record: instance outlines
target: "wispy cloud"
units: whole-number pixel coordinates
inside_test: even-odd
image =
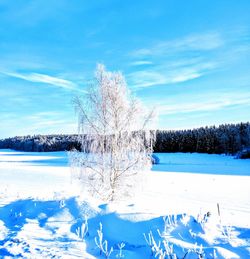
[[[157,85],[171,84],[183,82],[198,78],[206,74],[217,67],[217,61],[211,53],[212,53],[225,44],[223,36],[216,32],[202,33],[204,34],[189,35],[182,38],[159,42],[147,48],[142,48],[130,53],[130,57],[135,60],[131,62],[131,65],[137,65],[139,70],[127,75],[132,85],[139,88]],[[138,66],[141,64],[152,64],[149,66],[144,66],[143,69]]]
[[[71,89],[69,90],[75,89],[75,84],[71,81],[56,77],[44,74],[36,73],[23,74],[19,73],[11,72],[1,72],[4,74],[8,76],[21,79],[32,82],[39,83],[43,83],[59,87],[66,89]]]
[[[66,117],[64,113],[57,111],[47,111],[43,112],[36,112],[28,115],[24,115],[22,118],[22,122],[27,123],[28,127],[23,127],[21,132],[25,132],[21,134],[49,134],[72,133],[76,133],[77,131],[77,123],[74,117],[67,116]]]
[[[241,30],[236,32],[234,31],[222,34],[218,32],[210,32],[199,34],[188,35],[185,37],[159,42],[145,48],[138,49],[130,53],[130,57],[133,61],[130,62],[131,66],[139,64],[136,68],[138,70],[129,74],[128,77],[132,86],[142,88],[157,85],[171,84],[183,82],[195,79],[203,76],[219,69],[225,70],[232,64],[239,61],[241,58],[245,58],[247,52],[249,54],[249,33]],[[152,64],[149,66],[140,67],[139,65],[144,64]]]
[[[243,105],[250,105],[250,96],[246,96],[246,97],[242,96],[238,96],[229,98],[230,97],[223,97],[219,98],[216,100],[206,100],[198,101],[194,102],[178,103],[167,105],[162,105],[158,106],[158,113],[161,115],[166,115],[182,113],[201,112],[217,110],[230,107],[230,106]]]
[[[137,49],[131,53],[131,56],[136,57],[148,57],[150,56],[172,54],[177,52],[190,51],[207,51],[216,49],[224,45],[224,41],[222,37],[219,33],[215,32],[209,32],[207,33],[193,35],[189,35],[185,37],[177,39],[165,41],[162,41],[150,47],[146,48]]]
[[[144,60],[136,60],[138,61],[134,61],[129,64],[132,66],[140,66],[151,65],[154,63],[152,61]]]
[[[184,65],[175,63],[174,65],[168,63],[156,66],[151,68],[130,73],[127,77],[133,87],[137,88],[141,88],[148,87],[156,85],[162,85],[173,84],[187,81],[195,79],[201,77],[209,71],[216,66],[216,64],[210,63],[201,62],[196,64],[190,65]]]
[[[61,0],[59,5],[58,1],[50,1],[50,2],[49,6],[45,1],[41,0],[33,1],[27,0],[25,4],[21,3],[17,3],[14,5],[8,1],[2,1],[7,3],[2,3],[0,4],[4,6],[2,14],[3,18],[1,19],[9,20],[26,25],[33,26],[42,21],[50,19],[56,19],[54,18],[61,15],[61,13],[68,7],[64,4],[67,2]]]
[[[25,119],[29,120],[38,121],[38,122],[42,120],[46,120],[48,119],[53,120],[58,117],[62,117],[62,114],[60,112],[56,111],[47,111],[45,112],[37,112],[32,114],[25,117]]]
[[[75,117],[73,112],[67,116],[67,113],[60,112],[55,110],[55,111],[34,112],[29,114],[22,114],[22,115],[7,111],[1,117],[4,127],[1,128],[0,133],[0,139],[3,138],[18,135],[25,135],[44,134],[48,134],[77,133],[77,121]],[[16,127],[17,124],[20,127]]]

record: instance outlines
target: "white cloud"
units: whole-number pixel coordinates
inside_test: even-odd
[[[63,113],[61,113],[57,111],[46,111],[44,112],[38,112],[28,115],[22,117],[22,121],[24,122],[28,122],[29,127],[25,127],[25,130],[27,130],[26,135],[28,131],[30,135],[31,134],[36,134],[40,132],[48,134],[54,133],[58,134],[63,133],[76,133],[77,129],[77,122],[74,121],[74,117],[72,115],[72,117]]]
[[[172,80],[173,80],[172,82],[174,83],[183,82],[194,79],[198,78],[202,76],[202,74],[197,72],[192,72],[190,73],[183,73],[174,77]]]
[[[189,35],[185,37],[177,39],[165,41],[160,42],[148,48],[142,48],[134,51],[130,54],[134,57],[140,57],[157,56],[169,54],[173,54],[177,52],[198,51],[207,51],[216,49],[224,45],[224,41],[222,37],[219,33],[215,32],[211,32],[207,33],[193,35]]]
[[[4,74],[8,76],[17,78],[32,82],[49,84],[51,85],[60,87],[66,89],[71,89],[71,90],[75,88],[75,84],[72,82],[68,80],[62,79],[57,77],[51,76],[45,74],[35,73],[24,74],[12,72],[1,72]]]
[[[143,71],[136,71],[128,75],[131,85],[139,88],[157,85],[169,84],[182,82],[198,78],[220,68],[225,69],[230,66],[233,62],[238,62],[243,57],[244,59],[246,54],[249,50],[249,43],[242,43],[242,39],[247,36],[248,38],[250,34],[239,31],[238,33],[231,31],[222,35],[217,32],[209,32],[198,34],[188,35],[185,37],[159,42],[146,48],[138,49],[131,53],[130,58],[135,59],[130,63],[140,64],[143,60],[147,60],[146,63],[151,62],[151,66],[146,66]]]
[[[132,82],[132,86],[140,88],[141,87],[147,87],[155,85],[159,85],[166,84],[168,80],[165,75],[161,73],[156,71],[151,70],[149,71],[139,71],[129,74],[127,78]]]
[[[201,77],[206,71],[205,66],[200,65],[200,67],[199,68],[194,66],[192,67],[182,67],[170,70],[162,68],[163,67],[156,67],[149,70],[145,70],[134,72],[128,75],[127,77],[133,87],[137,88],[141,88],[150,87],[156,85],[164,85],[178,83],[187,81],[195,79]]]
[[[209,50],[216,49],[220,47],[224,44],[224,40],[222,38],[220,34],[216,33],[205,33],[207,34],[203,34],[193,35],[189,36],[181,40],[177,41],[175,41],[175,45],[177,48],[181,48],[193,50]]]
[[[150,64],[152,65],[144,68],[144,70],[136,71],[128,75],[128,79],[132,86],[142,88],[157,85],[171,84],[183,82],[198,78],[217,68],[219,63],[214,56],[210,56],[210,52],[224,45],[224,41],[219,33],[213,32],[193,35],[189,35],[183,38],[160,42],[148,48],[138,49],[132,53],[132,57],[137,60],[130,63],[135,65],[146,64]]]
[[[154,63],[151,61],[143,60],[140,60],[132,62],[129,64],[132,66],[140,66],[147,65],[151,65]]]
[[[203,101],[194,102],[178,103],[167,105],[162,105],[158,106],[158,113],[161,115],[167,115],[181,113],[199,112],[206,111],[210,111],[217,110],[228,107],[236,105],[250,105],[250,96],[243,97],[239,96],[237,96],[229,98],[225,97],[219,98],[217,100],[209,101],[201,100]]]

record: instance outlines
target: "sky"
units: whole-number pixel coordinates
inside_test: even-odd
[[[140,0],[136,1],[128,0],[59,0],[0,0],[0,139],[19,135],[77,133],[77,119],[71,99],[77,95],[84,95],[88,88],[98,63],[103,63],[109,71],[120,71],[124,74],[129,88],[148,108],[154,107],[158,113],[158,129],[185,129],[206,126],[250,121],[250,0],[244,0],[201,0]]]

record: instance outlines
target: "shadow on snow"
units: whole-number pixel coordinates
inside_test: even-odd
[[[95,243],[100,221],[103,227],[103,238],[108,241],[108,247],[113,247],[114,251],[110,258],[115,258],[119,253],[118,245],[124,242],[125,246],[123,252],[126,258],[152,258],[150,249],[147,245],[144,238],[143,233],[148,234],[151,230],[156,241],[160,240],[157,230],[163,231],[164,227],[164,223],[161,217],[154,218],[149,220],[139,221],[135,221],[137,214],[131,213],[120,215],[114,212],[108,212],[106,205],[99,206],[99,210],[94,210],[86,203],[78,204],[76,198],[70,198],[63,201],[58,200],[46,201],[39,201],[31,199],[19,200],[10,203],[0,207],[0,223],[7,229],[6,234],[0,242],[0,257],[8,256],[23,257],[33,253],[30,249],[30,245],[35,240],[25,239],[20,239],[19,235],[23,230],[27,224],[34,220],[40,229],[45,230],[50,233],[50,237],[40,235],[32,236],[38,242],[35,247],[36,251],[42,251],[46,247],[51,250],[53,246],[62,249],[61,253],[70,249],[70,244],[81,241],[77,235],[77,229],[80,228],[85,221],[85,213],[89,216],[88,223],[89,233],[84,239],[87,252],[97,258],[106,258],[100,256],[100,252]],[[217,244],[212,245],[202,236],[204,233],[202,226],[191,215],[186,225],[182,221],[182,215],[177,215],[175,227],[169,227],[167,235],[169,239],[180,240],[176,243],[173,241],[174,249],[182,256],[184,255],[183,248],[177,243],[180,241],[191,245],[195,243],[203,245],[205,251],[211,252],[214,248],[219,252],[221,248],[238,255],[241,259],[248,254],[246,242],[250,236],[250,229],[239,228],[233,227],[233,233],[236,233],[237,238],[243,240],[240,246],[236,247],[221,239],[216,240]],[[59,226],[66,223],[69,227],[69,234],[60,236],[57,232]],[[13,255],[12,250],[9,248],[14,244],[19,245],[23,248],[18,254]],[[58,258],[51,252],[47,254],[47,258]],[[65,218],[63,216],[66,211],[70,216],[70,218]],[[41,247],[41,242],[47,242],[44,244]],[[196,258],[194,257],[185,257],[188,258]],[[224,258],[219,256],[217,258]]]

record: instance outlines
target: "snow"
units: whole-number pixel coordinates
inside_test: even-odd
[[[120,250],[118,245],[125,244],[121,255],[130,259],[151,258],[150,248],[147,244],[143,234],[147,237],[151,233],[157,244],[161,240],[161,250],[168,241],[168,249],[172,244],[175,253],[181,258],[185,255],[185,251],[192,249],[185,258],[197,258],[201,246],[206,258],[250,258],[250,160],[239,160],[230,156],[218,155],[180,153],[168,154],[156,154],[160,159],[160,164],[154,165],[145,182],[144,187],[136,196],[124,198],[122,201],[104,204],[80,194],[81,188],[71,183],[71,172],[68,165],[66,152],[35,153],[0,150],[0,258],[11,258],[15,257],[32,258],[105,258],[104,253],[101,256],[94,239],[98,237],[97,231],[101,222],[103,227],[103,239],[108,241],[108,250],[112,246],[114,251],[109,258],[119,258]],[[85,221],[85,215],[88,220],[88,233],[82,237],[80,230]]]

